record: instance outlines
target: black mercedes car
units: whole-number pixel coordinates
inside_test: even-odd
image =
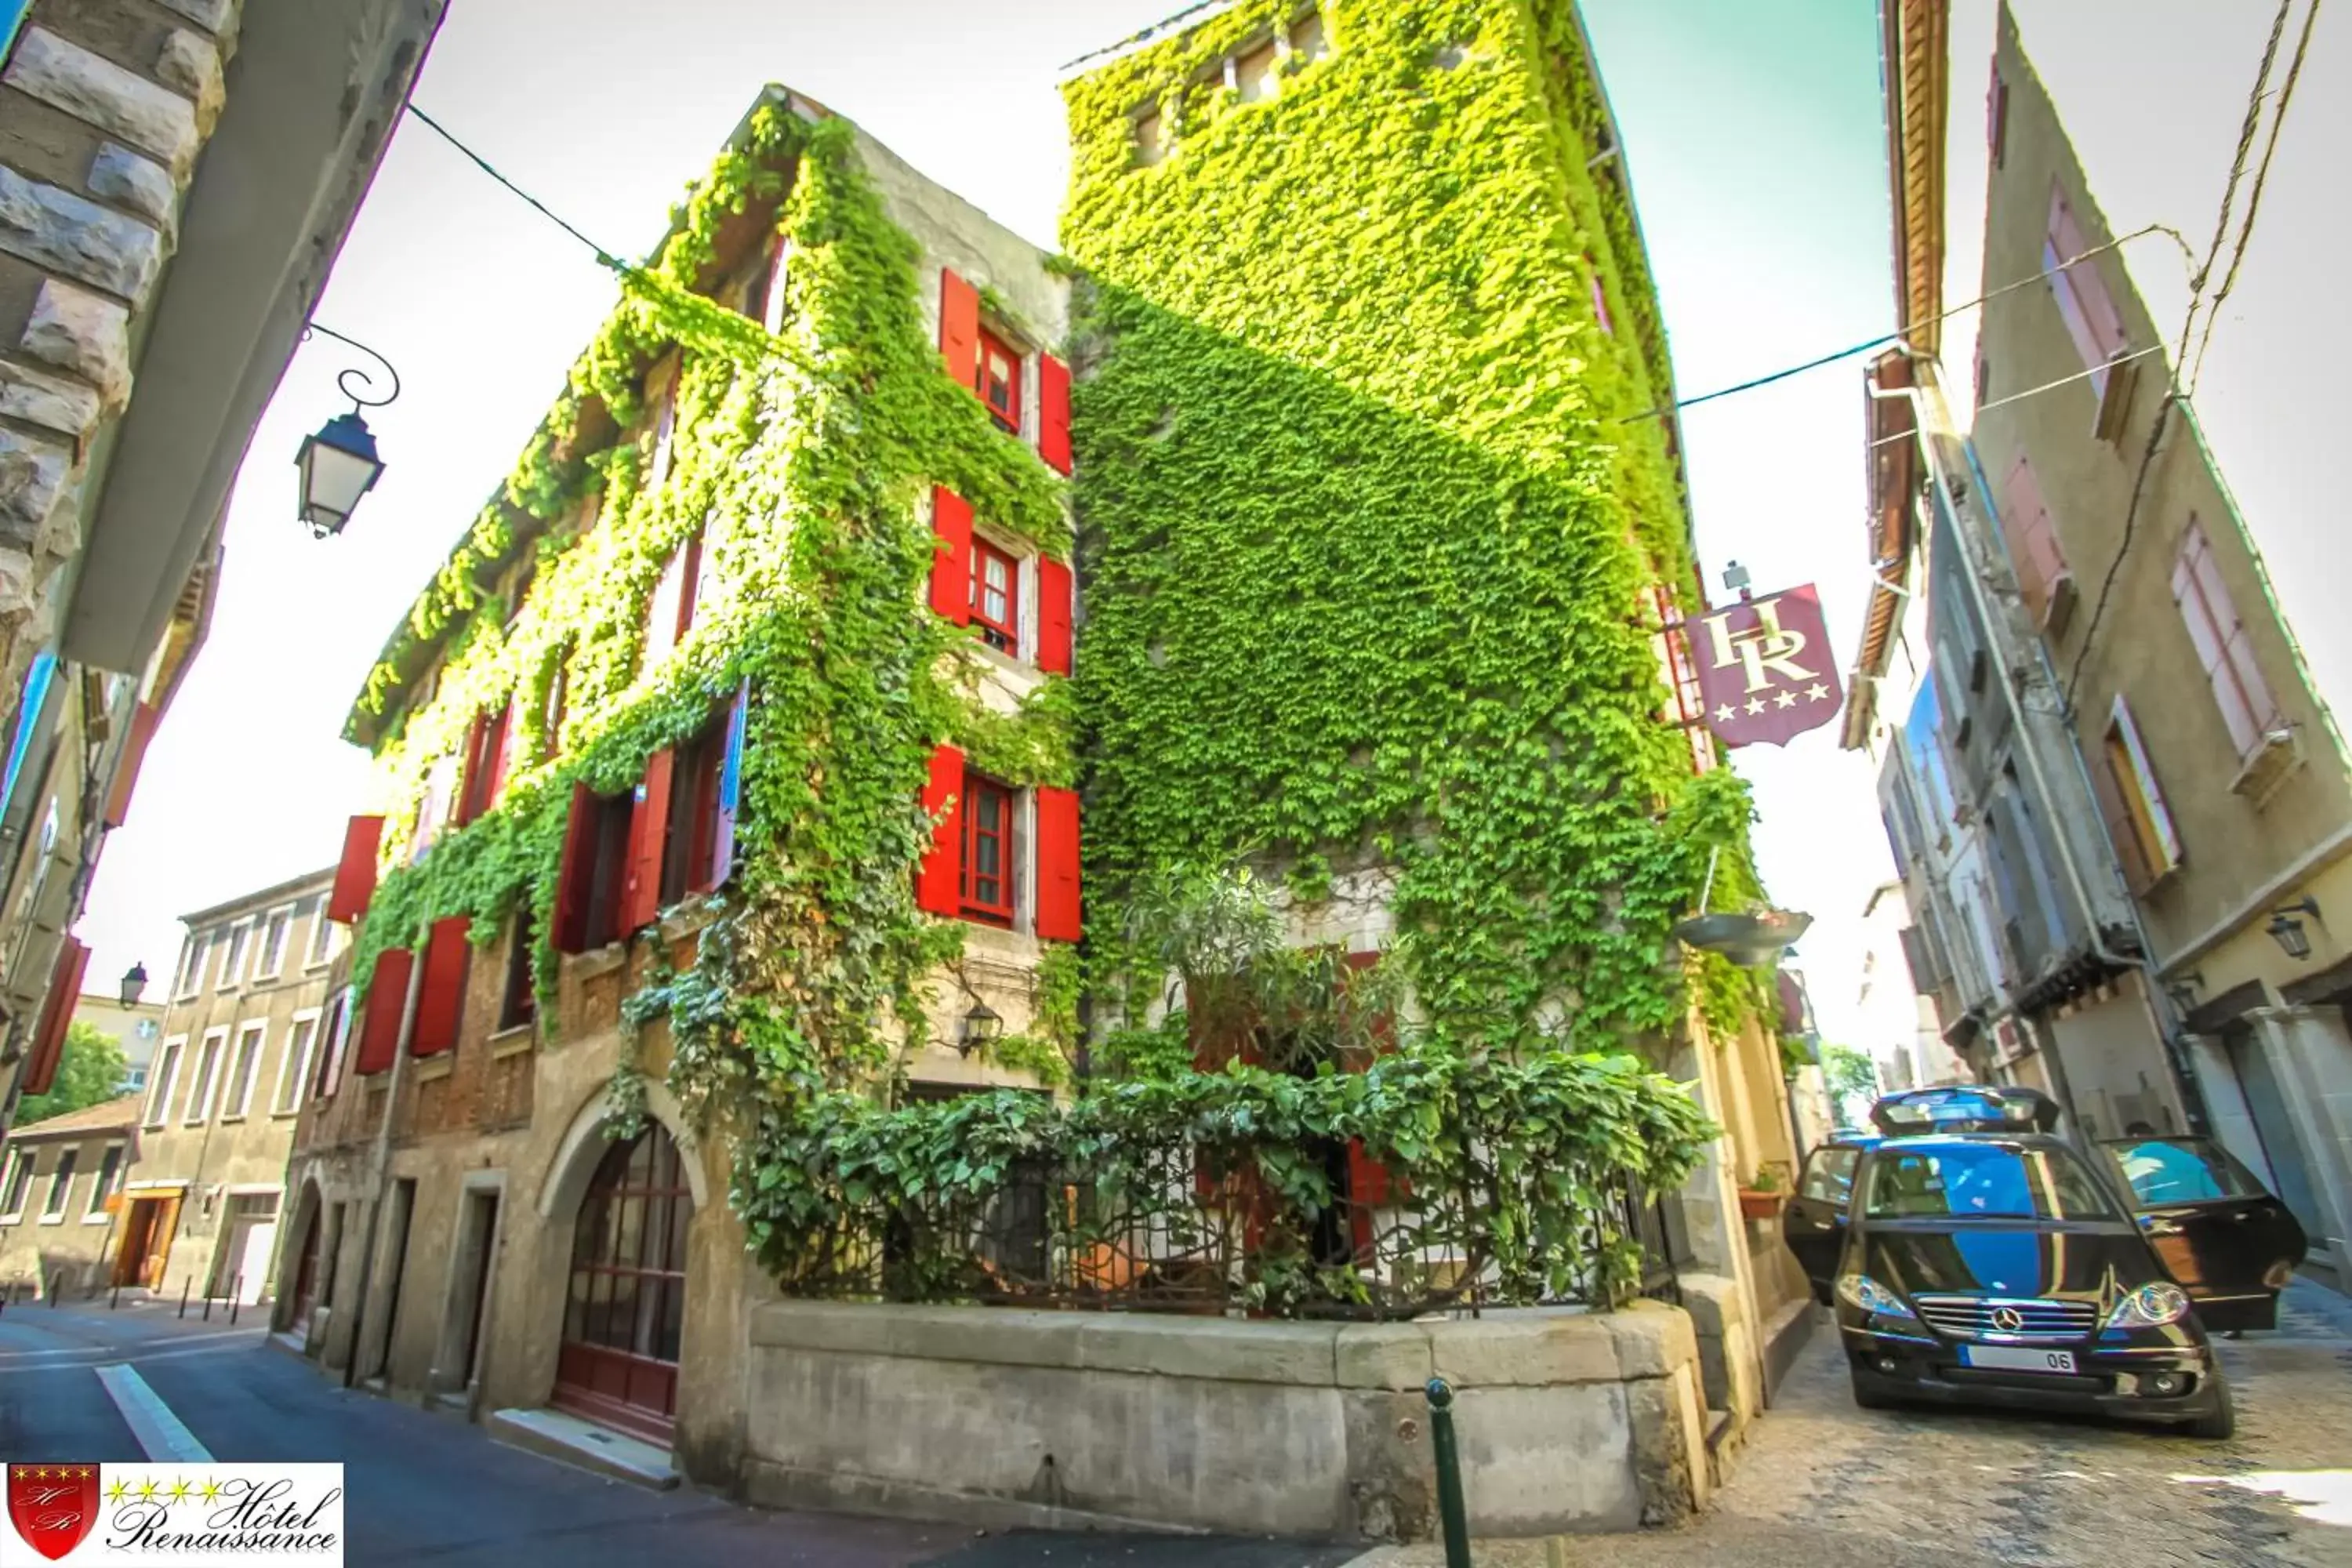
[[[2198,1436],[2227,1437],[2234,1426],[2229,1388],[2207,1341],[2207,1327],[2263,1326],[2305,1243],[2282,1209],[2273,1217],[2242,1191],[2252,1180],[2216,1148],[2196,1140],[2130,1139],[2091,1157],[2058,1132],[2059,1108],[2032,1090],[1969,1089],[1889,1097],[1873,1114],[1884,1137],[1826,1143],[1810,1155],[1784,1217],[1784,1235],[1822,1300],[1834,1306],[1858,1403],[1870,1408],[1915,1399],[2092,1412],[2182,1425]]]

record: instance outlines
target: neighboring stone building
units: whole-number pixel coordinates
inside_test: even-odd
[[[0,730],[14,736],[0,806],[0,858],[6,861],[0,927],[0,1127],[53,1065],[52,1035],[36,1035],[49,994],[75,994],[86,954],[66,932],[79,917],[106,828],[119,824],[147,744],[205,629],[227,490],[255,424],[292,353],[440,17],[438,0],[20,0],[0,9]]]
[[[1917,921],[1909,909],[1904,883],[1891,880],[1874,889],[1862,912],[1865,940],[1860,986],[1855,1001],[1860,1036],[1849,1043],[1866,1051],[1879,1065],[1885,1088],[1895,1090],[1970,1081],[1968,1065],[1945,1043],[1935,1001],[1918,989],[1913,973],[1929,972],[1922,959]]]
[[[129,1164],[136,1158],[141,1096],[130,1094],[15,1131],[0,1152],[0,1298],[66,1298],[93,1292],[110,1282],[121,1215],[121,1192]]]
[[[123,1053],[125,1070],[121,1089],[127,1092],[144,1089],[159,1045],[165,1009],[163,1003],[142,1000],[126,1007],[118,994],[109,995],[84,991],[78,998],[71,1016],[74,1022],[86,1024],[114,1039]]]
[[[166,1005],[161,1044],[143,1095],[139,1153],[127,1180],[112,1279],[175,1299],[184,1288],[195,1295],[260,1300],[269,1293],[280,1235],[286,1171],[298,1116],[321,1058],[321,1042],[339,1026],[326,1008],[332,963],[345,951],[342,932],[324,913],[331,873],[321,870],[184,917],[188,931]]]
[[[2267,342],[2284,365],[2309,364],[2326,353],[2311,331],[2342,333],[2335,290],[2305,287],[2279,259],[2305,242],[2293,228],[2330,198],[2341,174],[2325,127],[2345,114],[2326,95],[2352,61],[2339,33],[2320,33],[2284,131],[2280,183],[2265,195],[2264,217],[2211,336],[2214,378],[2172,356],[2173,315],[2155,313],[2136,282],[2153,268],[2177,285],[2177,257],[2161,239],[2115,247],[2125,233],[2103,209],[2110,188],[2068,134],[2077,117],[2053,95],[2029,50],[2044,33],[2063,50],[2074,26],[2021,26],[2004,7],[1994,46],[1982,275],[2005,281],[2096,250],[2042,286],[1988,300],[1977,338],[1975,441],[2053,660],[2066,677],[2075,732],[2149,942],[2151,974],[2210,1125],[2299,1215],[2319,1258],[2352,1284],[2352,766],[2304,642],[2315,631],[2341,656],[2341,606],[2272,574],[2324,544],[2331,595],[2345,580],[2342,531],[2312,512],[2335,475],[2324,454],[2277,446],[2245,425],[2247,397],[2259,399],[2263,425],[2308,394],[2267,375],[2249,385],[2242,356]],[[2219,190],[2183,169],[2158,204],[2192,239],[2204,234]],[[2218,61],[2234,40],[2252,69],[2263,31],[2219,23],[2204,36]],[[2136,205],[2150,200],[2145,159],[2106,171]],[[2162,1052],[2143,1047],[2124,1068],[2153,1084],[2170,1079]],[[2210,443],[2206,422],[2217,414],[2240,447]],[[2170,116],[2148,110],[2136,130],[2159,135]],[[2305,466],[2283,495],[2279,464]],[[2082,127],[2103,146],[2113,126]]]

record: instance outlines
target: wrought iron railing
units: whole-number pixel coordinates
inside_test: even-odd
[[[1638,1296],[1676,1299],[1675,1262],[1684,1256],[1678,1208],[1619,1177],[1593,1187],[1580,1204],[1531,1204],[1482,1162],[1452,1182],[1381,1167],[1347,1142],[1265,1157],[1255,1151],[1214,1151],[1181,1142],[1104,1154],[1087,1164],[1039,1158],[1014,1162],[995,1184],[912,1200],[897,1194],[838,1202],[830,1231],[799,1237],[778,1271],[787,1295],[910,1301],[994,1303],[1066,1309],[1396,1320],[1430,1312],[1575,1302],[1606,1309]],[[1573,1214],[1562,1235],[1526,1235],[1532,1215]],[[1523,1180],[1572,1184],[1575,1173],[1546,1170]]]

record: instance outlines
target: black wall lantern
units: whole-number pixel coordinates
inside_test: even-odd
[[[984,1003],[978,1000],[962,1019],[957,1047],[960,1054],[969,1056],[973,1050],[986,1047],[1002,1037],[1003,1019]]]
[[[149,977],[142,963],[134,963],[133,966],[121,978],[119,994],[121,1005],[126,1008],[133,1008],[138,1005],[149,983]]]
[[[2308,915],[2314,919],[2321,917],[2315,899],[2306,896],[2295,903],[2273,911],[2265,929],[2290,958],[2298,961],[2308,960],[2312,951],[2310,938],[2299,915]]]
[[[310,323],[303,334],[320,333],[370,355],[381,364],[390,391],[375,397],[376,376],[362,367],[351,367],[338,374],[337,387],[353,402],[352,412],[333,417],[302,443],[296,458],[300,477],[300,516],[317,539],[339,533],[363,496],[384,470],[373,437],[359,410],[386,405],[397,398],[401,385],[395,370],[380,353],[336,331]]]

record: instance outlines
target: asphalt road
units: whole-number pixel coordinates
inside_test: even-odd
[[[0,1311],[0,1461],[139,1461],[149,1457],[99,1380],[98,1366],[129,1364],[215,1459],[341,1461],[346,1466],[348,1561],[354,1564],[431,1563],[436,1568],[545,1563],[593,1568],[658,1562],[666,1568],[771,1566],[800,1568],[1336,1568],[1357,1550],[1266,1542],[1017,1532],[983,1534],[948,1526],[751,1510],[688,1490],[652,1493],[489,1442],[476,1426],[363,1394],[351,1394],[265,1339],[257,1327],[177,1321],[169,1306],[107,1310],[19,1305]]]

